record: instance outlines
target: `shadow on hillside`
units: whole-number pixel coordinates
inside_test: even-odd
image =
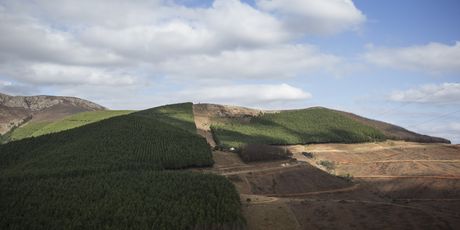
[[[378,141],[383,140],[378,138],[370,136],[362,136],[344,128],[332,128],[327,131],[304,131],[304,132],[293,129],[275,122],[263,119],[259,119],[257,124],[263,126],[267,129],[277,130],[281,130],[297,141],[291,142],[284,139],[262,134],[250,135],[234,130],[229,130],[222,126],[218,127],[219,131],[218,130],[219,135],[215,135],[215,129],[212,130],[214,138],[218,144],[224,142],[230,142],[234,141],[239,142],[249,143],[272,144],[276,145],[297,144],[327,143],[354,143],[374,141]]]

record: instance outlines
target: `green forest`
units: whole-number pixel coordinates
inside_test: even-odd
[[[249,122],[242,122],[237,119],[232,119],[228,121],[216,123],[211,126],[213,134],[219,145],[223,147],[242,147],[243,145],[252,143],[259,144],[297,144],[320,143],[353,143],[385,140],[386,136],[378,130],[360,123],[331,110],[323,108],[310,108],[310,109],[283,111],[279,113],[267,113],[252,118]]]
[[[14,141],[0,146],[0,229],[224,229],[241,229],[244,225],[244,220],[241,215],[239,196],[233,185],[226,178],[214,175],[195,173],[185,170],[175,170],[196,167],[212,166],[213,162],[210,148],[203,137],[197,135],[193,121],[192,103],[185,103],[118,116],[65,131]]]

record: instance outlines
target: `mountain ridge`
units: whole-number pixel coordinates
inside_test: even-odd
[[[108,109],[93,102],[75,97],[42,95],[32,96],[12,96],[4,93],[0,93],[0,135],[3,135],[29,121],[53,121],[76,113],[88,111],[105,110]]]

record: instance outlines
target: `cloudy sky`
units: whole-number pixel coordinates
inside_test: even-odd
[[[445,137],[460,144],[460,0],[390,0],[380,1],[358,0],[169,0],[96,1],[90,0],[0,0],[0,92],[16,95],[31,95],[42,94],[76,96],[91,100],[113,109],[142,109],[168,103],[187,101],[232,104],[261,108],[295,108],[319,105],[349,111],[365,116],[398,124],[415,131]]]

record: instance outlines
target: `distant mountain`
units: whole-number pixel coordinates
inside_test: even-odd
[[[35,96],[12,96],[0,93],[0,134],[2,135],[19,126],[29,121],[38,122],[48,122],[57,120],[76,113],[88,111],[106,110],[106,108],[95,103],[82,99],[74,97],[47,96],[43,95]]]

